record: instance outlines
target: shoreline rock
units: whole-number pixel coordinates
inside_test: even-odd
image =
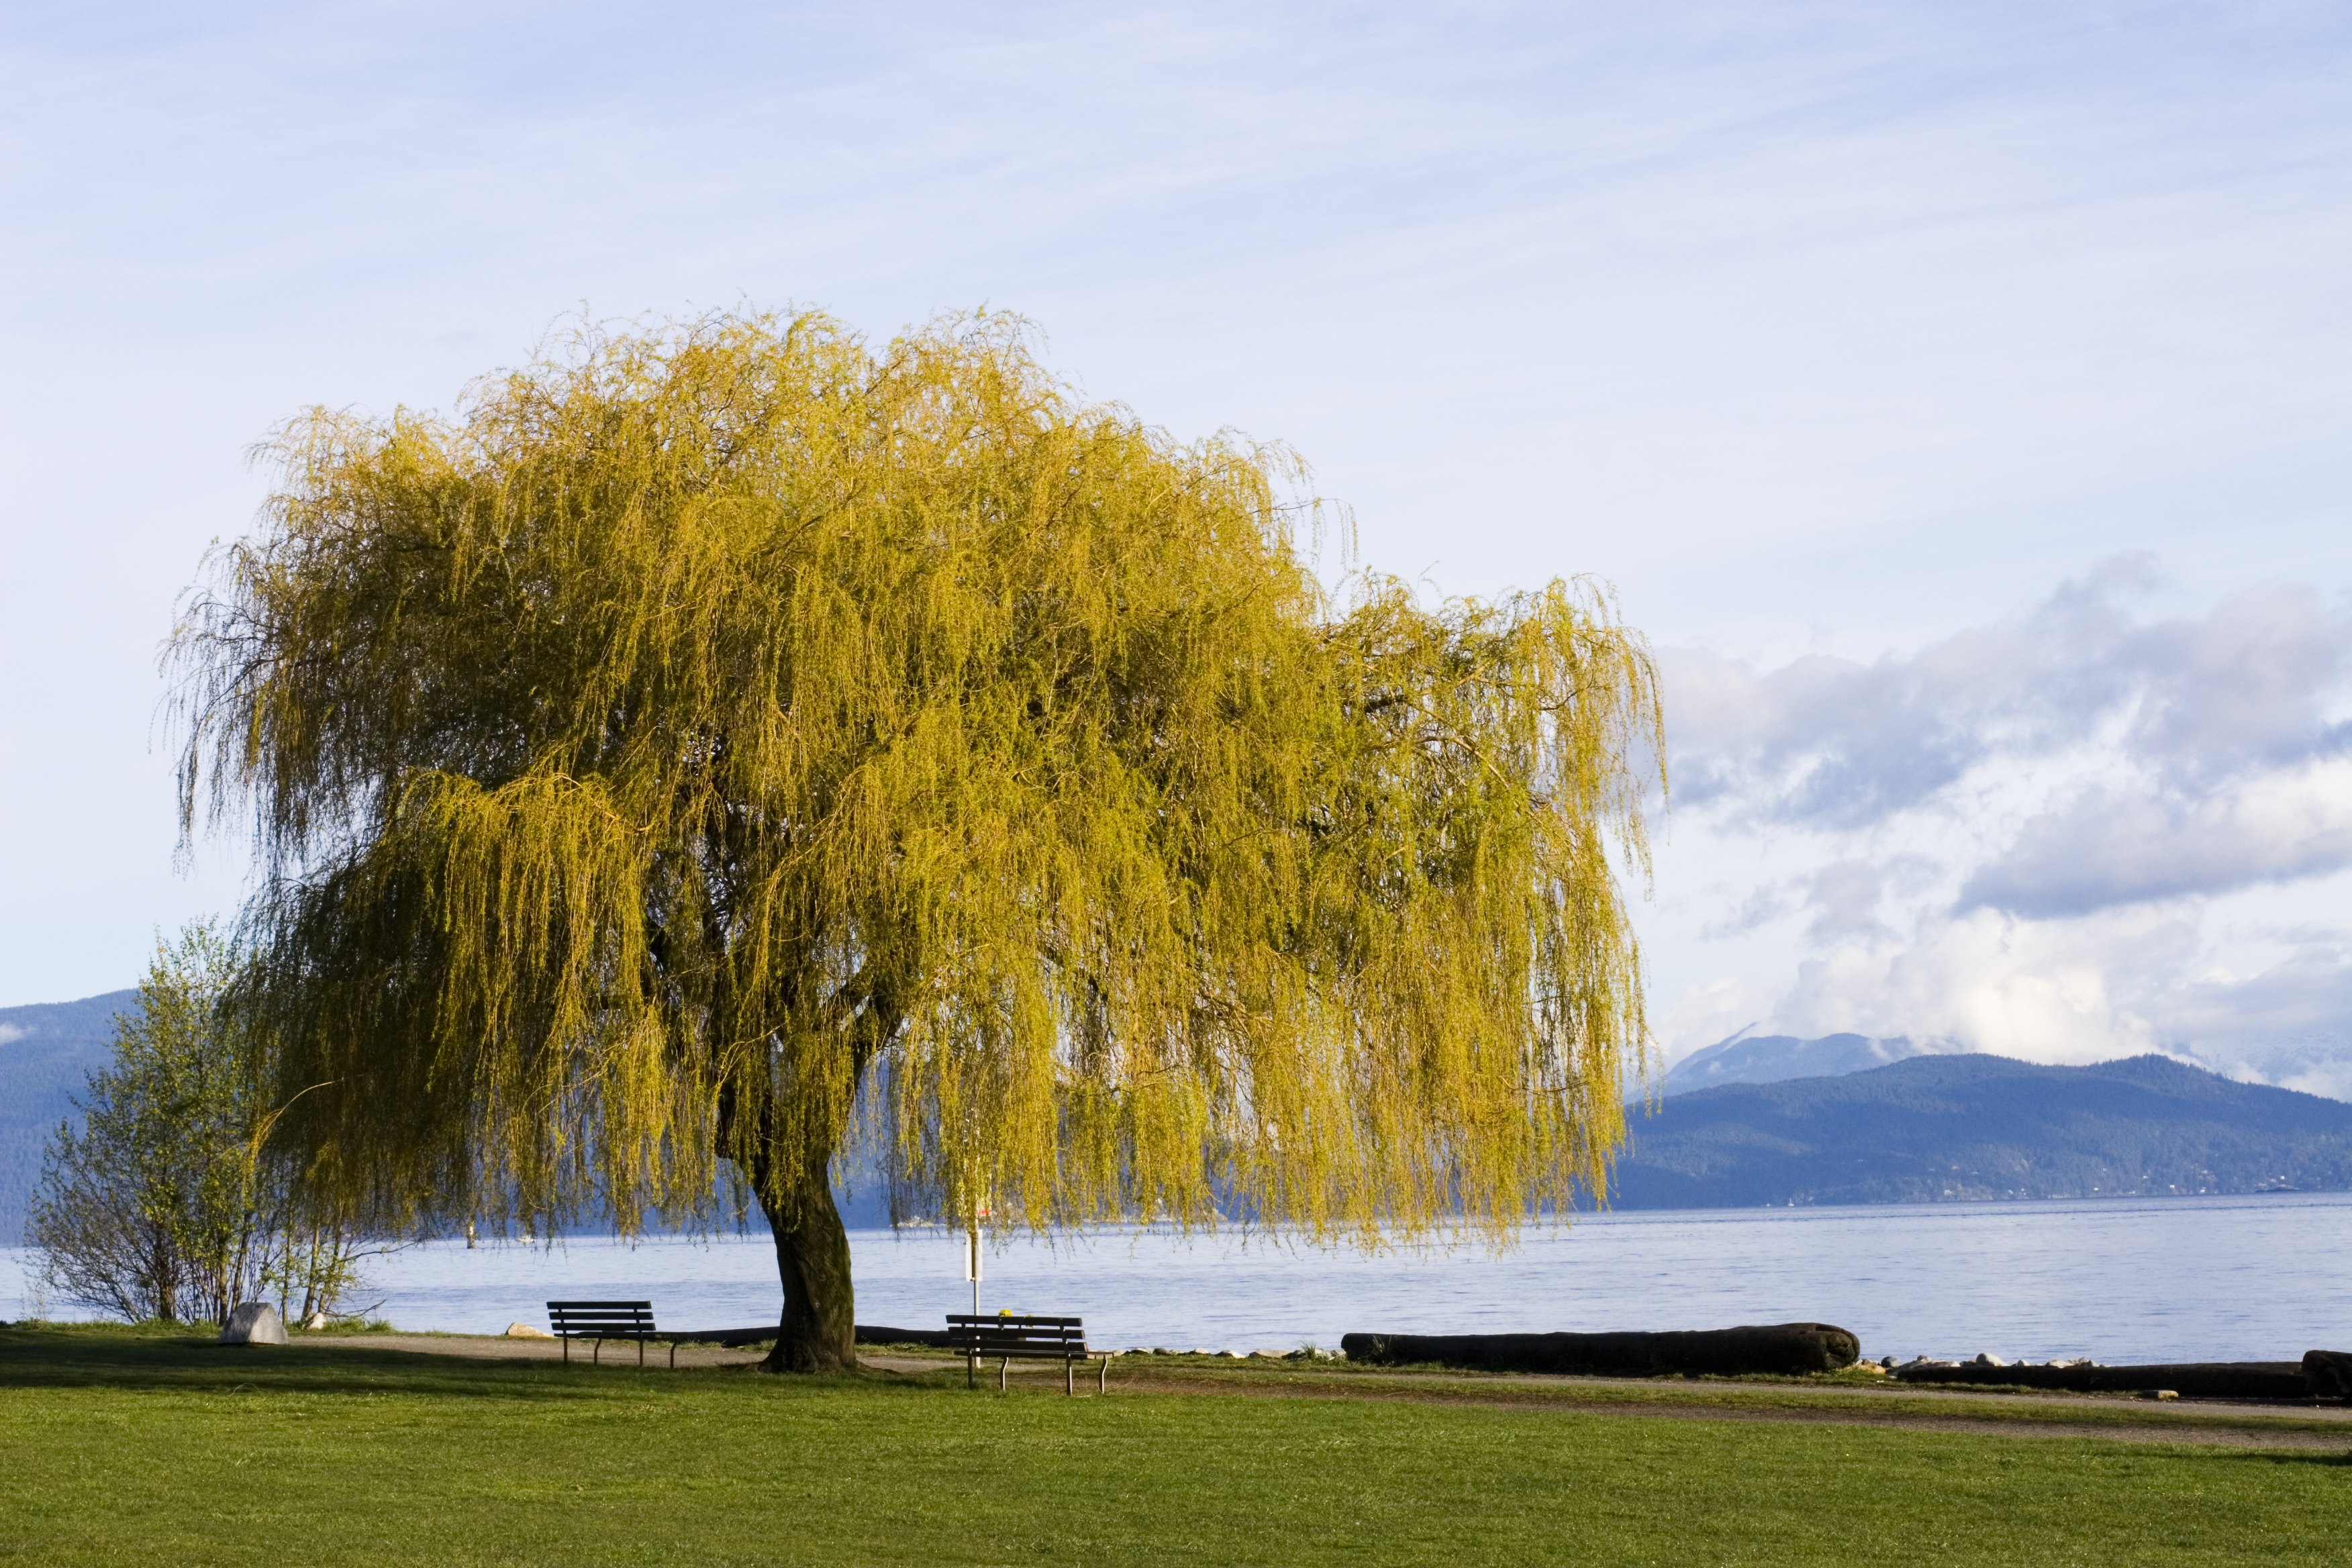
[[[289,1341],[284,1323],[274,1305],[265,1302],[246,1302],[236,1307],[227,1324],[223,1328],[216,1342],[223,1345],[286,1345]]]

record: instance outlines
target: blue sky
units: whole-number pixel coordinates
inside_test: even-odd
[[[0,20],[0,1005],[71,997],[128,983],[157,929],[236,901],[244,847],[231,836],[178,868],[155,652],[209,542],[249,528],[262,483],[245,450],[304,405],[447,407],[470,376],[524,357],[560,317],[812,303],[873,332],[982,302],[1033,316],[1066,374],[1183,435],[1228,426],[1294,443],[1358,520],[1362,563],[1457,594],[1599,574],[1665,655],[1679,793],[1643,919],[1662,1042],[1673,1056],[1742,1026],[1930,1035],[2055,1060],[2158,1047],[2352,1094],[2352,763],[2347,763],[2352,382],[2352,22],[2339,7],[2284,5],[635,6],[18,7]]]

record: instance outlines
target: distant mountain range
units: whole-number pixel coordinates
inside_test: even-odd
[[[74,1101],[83,1094],[89,1072],[111,1064],[116,1016],[137,1006],[137,991],[124,990],[72,1002],[0,1009],[0,1247],[20,1245],[29,1199],[38,1183],[47,1141],[61,1121],[76,1116]],[[835,1183],[837,1202],[845,1224],[855,1227],[878,1227],[889,1225],[887,1186],[871,1157],[858,1162]],[[593,1219],[578,1226],[588,1233],[601,1228]]]
[[[2268,1190],[2352,1190],[2352,1104],[2273,1087],[2242,1084],[2164,1057],[2147,1056],[2087,1067],[2046,1067],[1989,1055],[1933,1054],[1842,1076],[1728,1084],[1670,1095],[1652,1116],[1634,1113],[1631,1151],[1618,1163],[1617,1207],[1676,1208],[2242,1193]]]
[[[1874,1038],[1853,1034],[1837,1034],[1811,1039],[1781,1035],[1755,1037],[1742,1033],[1693,1053],[1666,1072],[1659,1091],[1667,1097],[1729,1083],[1766,1083],[1796,1079],[1837,1076],[1866,1070],[1920,1055],[1952,1053],[1958,1048],[1944,1043],[1916,1043],[1906,1037]]]
[[[1666,1074],[1656,1115],[1633,1112],[1632,1146],[1619,1163],[1616,1207],[1669,1208],[2255,1192],[2267,1189],[2352,1190],[2352,1103],[2235,1081],[2153,1055],[2087,1068],[2055,1068],[1905,1041],[1838,1035],[1810,1040],[1783,1036],[1736,1037],[1695,1054]],[[88,1072],[110,1062],[115,1016],[137,1003],[133,990],[69,1003],[0,1009],[0,1246],[17,1243],[47,1138],[82,1090]],[[866,1159],[835,1182],[845,1221],[855,1226],[888,1224],[880,1173]]]
[[[38,1180],[45,1142],[59,1121],[73,1114],[72,1100],[83,1091],[88,1072],[111,1063],[115,1016],[137,1005],[136,990],[124,990],[73,1002],[0,1009],[0,1246],[16,1246],[22,1234],[26,1204]]]

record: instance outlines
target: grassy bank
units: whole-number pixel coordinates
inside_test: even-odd
[[[178,1336],[0,1331],[0,1557],[47,1563],[2335,1563],[2352,1479],[2343,1447],[2288,1451],[1714,1418],[1417,1400],[1356,1384],[1360,1397],[1289,1398],[1251,1384],[1066,1400],[1056,1392],[966,1393],[956,1373],[780,1381],[737,1371],[595,1370],[408,1354],[352,1342],[232,1352]]]

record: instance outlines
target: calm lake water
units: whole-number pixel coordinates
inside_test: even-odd
[[[1122,1231],[1054,1245],[1019,1240],[986,1257],[982,1308],[1083,1315],[1097,1344],[1244,1350],[1337,1344],[1343,1332],[1681,1329],[1806,1320],[1836,1322],[1857,1332],[1867,1354],[2090,1356],[2105,1362],[2294,1359],[2310,1347],[2352,1348],[2352,1194],[1628,1214],[1584,1216],[1564,1233],[1532,1233],[1499,1258],[1470,1246],[1437,1255],[1330,1253],[1253,1240]],[[377,1262],[370,1272],[379,1313],[404,1329],[496,1332],[514,1320],[542,1325],[547,1298],[651,1298],[664,1324],[700,1328],[773,1322],[779,1299],[772,1251],[763,1236],[621,1244],[595,1237],[552,1247],[429,1244]],[[931,1328],[971,1303],[958,1236],[883,1231],[853,1234],[860,1322]],[[27,1316],[24,1253],[0,1250],[0,1319]]]

